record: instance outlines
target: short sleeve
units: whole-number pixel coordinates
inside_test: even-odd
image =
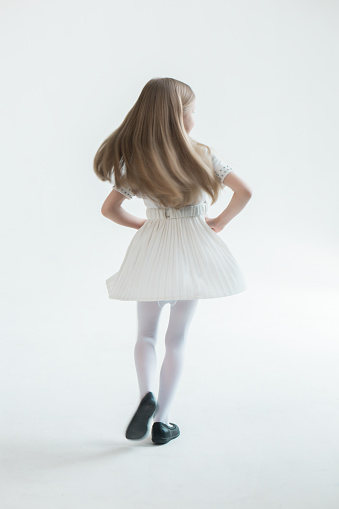
[[[134,193],[130,187],[128,186],[120,187],[116,186],[114,179],[113,173],[112,172],[111,182],[113,185],[113,189],[114,189],[125,196],[129,200],[133,198],[134,194]],[[124,173],[124,166],[122,172]]]
[[[223,187],[225,187],[225,183],[224,185],[223,181],[225,178],[232,170],[231,166],[225,163],[212,151],[212,159],[214,170],[216,175],[219,179]]]
[[[133,191],[129,188],[131,187],[117,187],[114,183],[113,188],[114,189],[118,191],[118,192],[122,194],[128,199],[132,199],[134,195]]]

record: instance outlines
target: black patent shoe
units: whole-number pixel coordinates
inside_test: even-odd
[[[161,422],[154,422],[152,428],[152,442],[155,444],[164,444],[175,438],[176,438],[180,435],[180,431],[178,426],[173,423],[168,423],[173,426],[170,426]]]
[[[143,438],[147,434],[148,428],[148,424],[149,420],[152,416],[156,408],[156,402],[152,392],[148,392],[143,398],[140,403],[126,430],[125,435],[127,439],[136,440]]]

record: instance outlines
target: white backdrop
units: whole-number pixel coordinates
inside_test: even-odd
[[[338,86],[338,1],[174,1],[167,3],[152,1],[1,1],[1,87],[2,347],[1,389],[4,409],[0,438],[4,454],[3,497],[9,507],[34,507],[45,499],[59,507],[145,507],[151,486],[156,500],[166,493],[161,506],[244,508],[300,507],[333,509],[339,502],[336,467],[338,456],[335,427],[338,417],[338,327],[335,314],[338,306]],[[135,302],[109,301],[104,281],[118,270],[135,231],[116,224],[101,215],[100,208],[112,186],[97,179],[92,166],[98,145],[123,121],[148,79],[169,76],[188,83],[196,94],[196,124],[191,137],[211,146],[254,191],[246,208],[219,234],[241,265],[249,290],[236,296],[201,301],[190,330],[185,369],[171,419],[183,429],[180,439],[152,452],[124,439],[124,429],[139,399],[132,351],[137,327]],[[143,201],[135,197],[123,204],[127,211],[146,218]],[[233,192],[228,188],[207,214],[212,218],[225,208]],[[164,352],[163,337],[170,312],[167,305],[162,312],[159,334],[159,361]],[[161,466],[175,471],[166,480]],[[134,482],[140,498],[129,488]]]

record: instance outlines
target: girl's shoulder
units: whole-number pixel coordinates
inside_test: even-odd
[[[223,159],[218,155],[214,149],[210,148],[210,153],[212,160],[214,172],[221,182],[224,187],[226,185],[222,183],[227,175],[232,171],[232,167]],[[209,152],[206,147],[205,150],[207,154]]]
[[[112,171],[110,182],[112,184],[112,188],[116,190],[122,194],[129,200],[131,200],[135,194],[132,190],[128,185],[123,186],[125,187],[119,186],[119,187],[116,185],[114,175]],[[124,163],[121,169],[121,172],[123,176],[126,172],[126,168],[125,163]]]

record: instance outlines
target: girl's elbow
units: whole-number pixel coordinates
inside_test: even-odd
[[[105,217],[107,217],[107,208],[103,205],[101,208],[101,214]]]

